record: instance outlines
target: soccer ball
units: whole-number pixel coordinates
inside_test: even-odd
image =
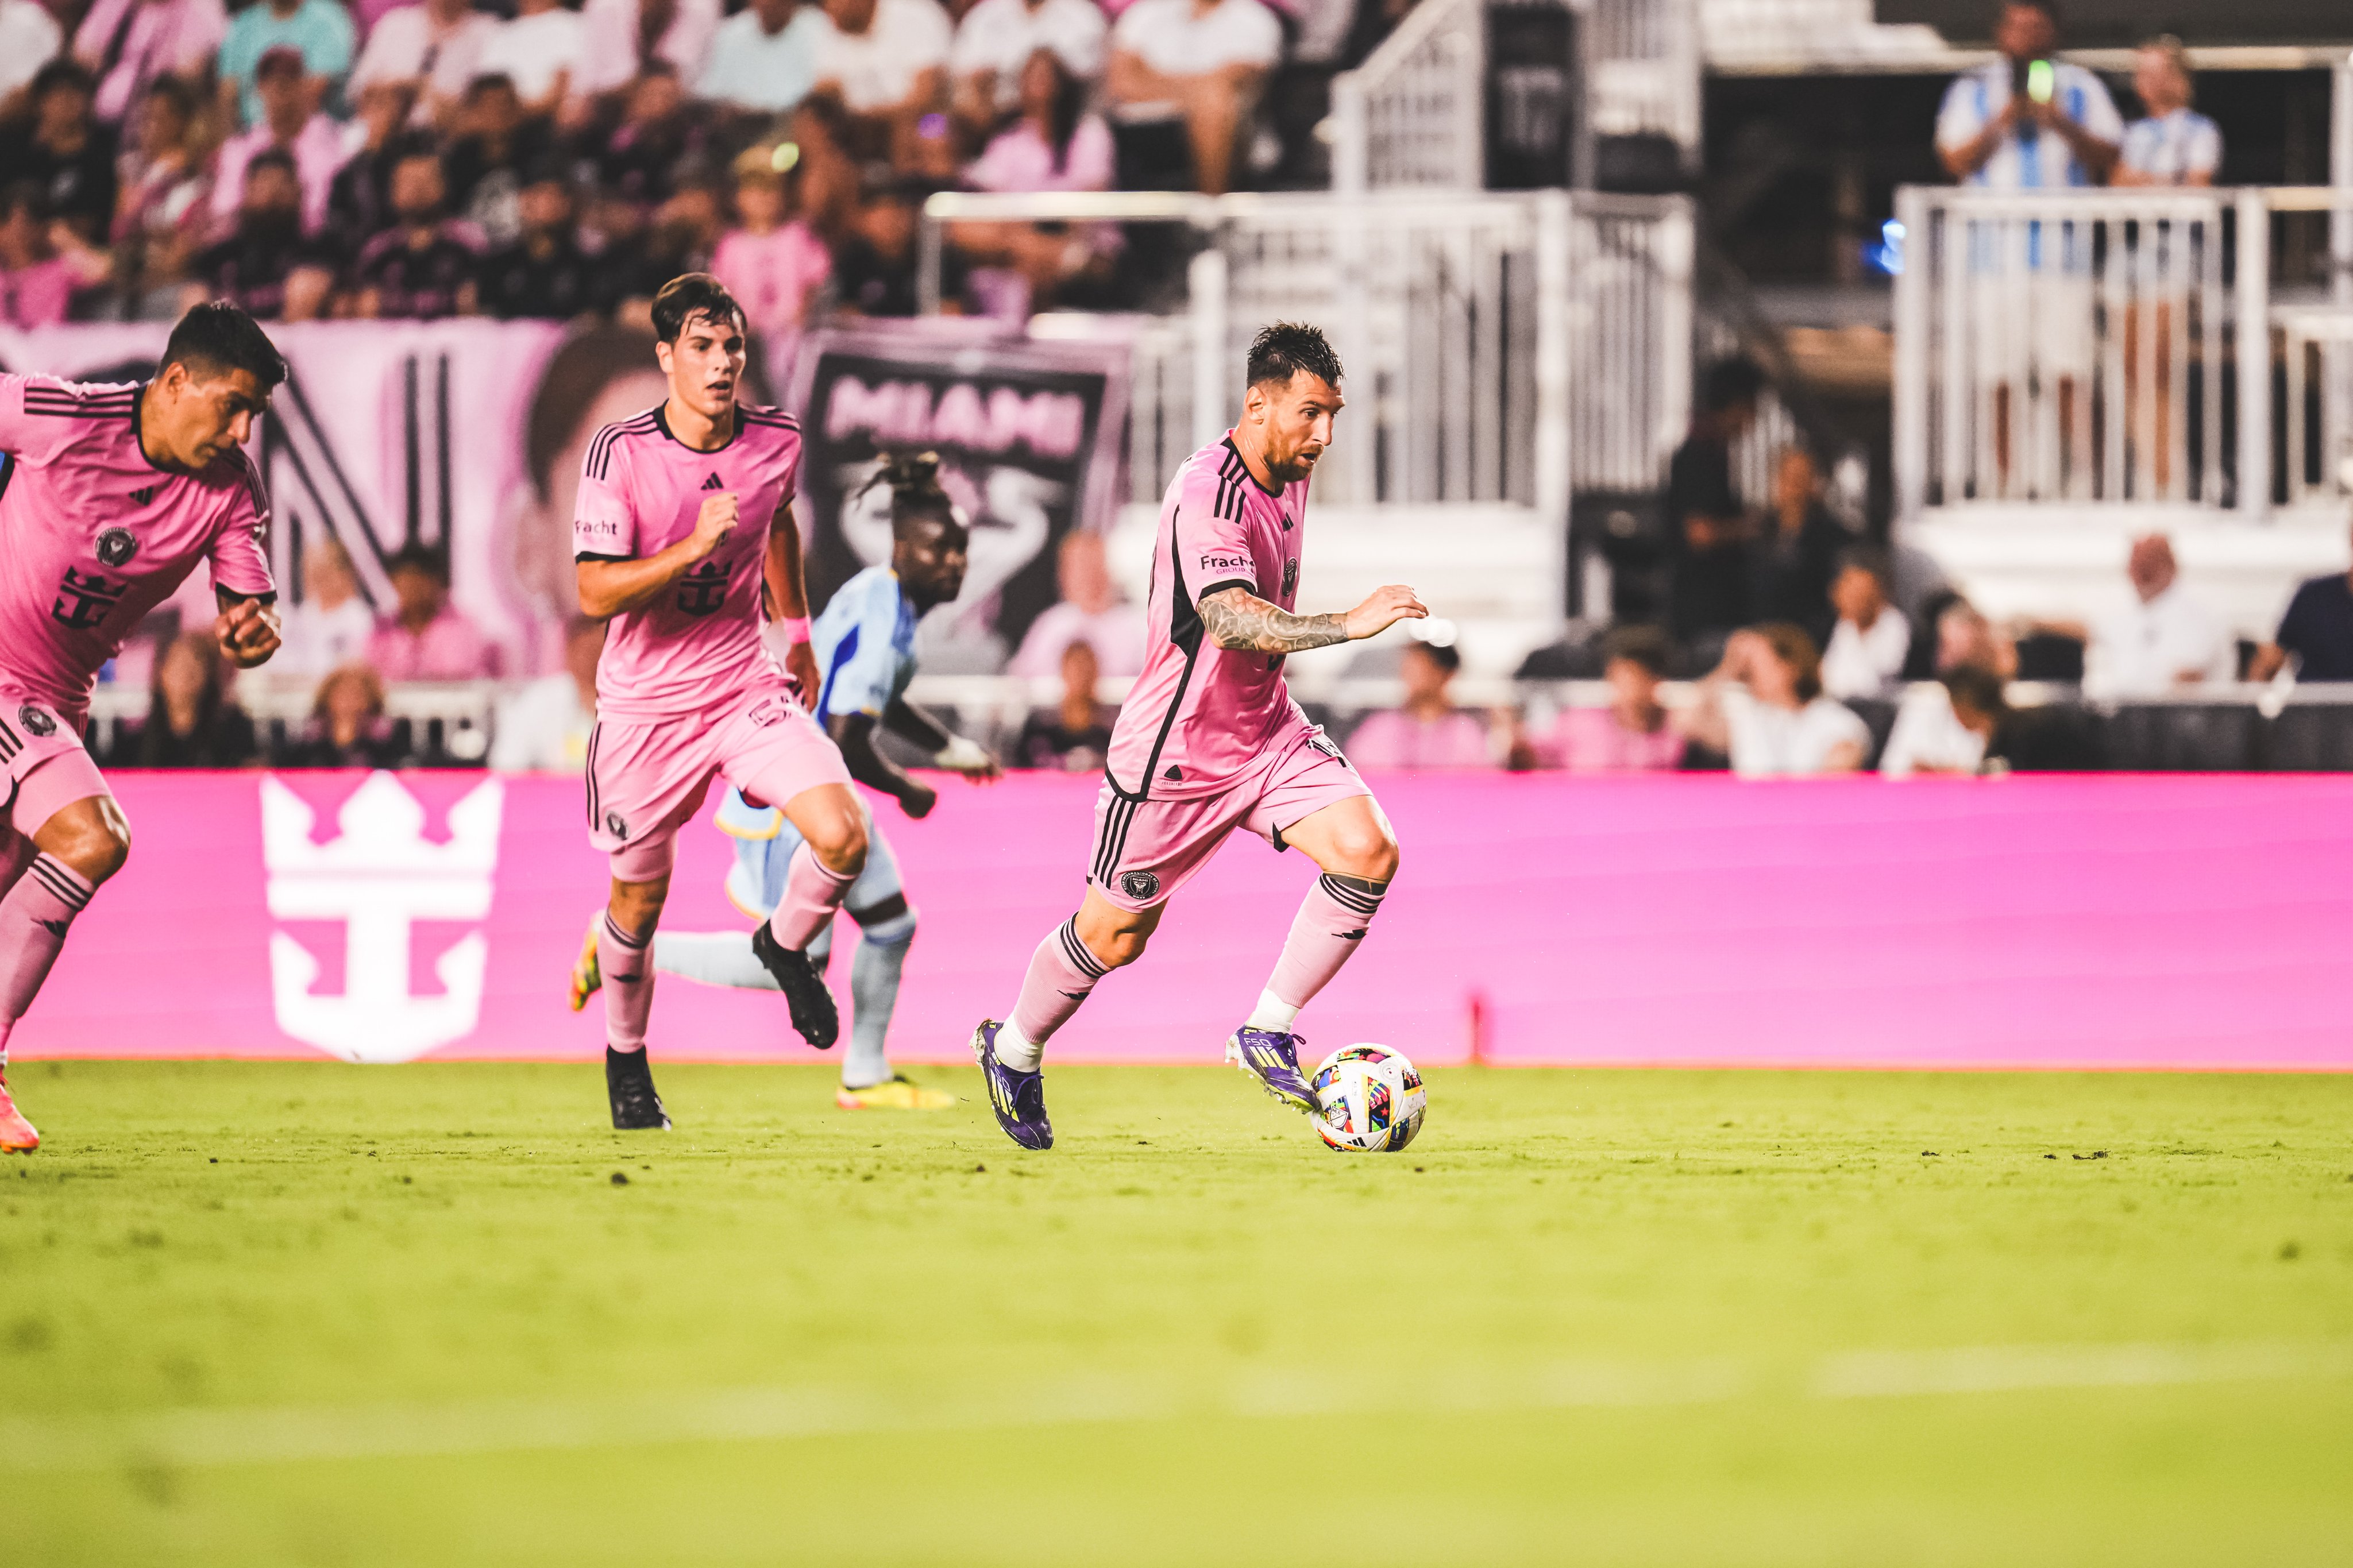
[[[1419,1131],[1428,1101],[1420,1073],[1402,1053],[1379,1044],[1357,1043],[1333,1052],[1318,1068],[1311,1083],[1319,1109],[1315,1121],[1317,1131],[1328,1147],[1342,1152],[1396,1152],[1404,1149]]]

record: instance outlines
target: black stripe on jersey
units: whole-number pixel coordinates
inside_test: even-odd
[[[587,818],[592,833],[599,823],[598,784],[596,766],[598,743],[601,734],[601,726],[592,723],[592,729],[586,751],[585,768]]]
[[[248,452],[241,447],[230,447],[227,454],[246,488],[259,520],[267,520],[269,515],[269,502],[258,466]]]
[[[606,426],[594,439],[584,467],[588,476],[602,481],[607,477],[612,449],[622,435],[649,433],[659,428],[656,410]]]
[[[744,422],[792,430],[799,429],[798,421],[794,416],[781,409],[764,405],[744,405],[740,410]]]
[[[618,562],[635,559],[634,557],[594,552],[580,552],[575,554],[575,563],[583,562]]]
[[[1205,630],[1197,602],[1187,594],[1176,531],[1172,526],[1169,562],[1172,574],[1171,640],[1185,652],[1185,662],[1178,684],[1159,727],[1137,790],[1132,794],[1124,790],[1106,764],[1105,778],[1116,795],[1135,802],[1147,798],[1166,740],[1187,696]]]
[[[1216,594],[1233,587],[1239,587],[1256,597],[1258,590],[1255,582],[1238,578],[1229,578],[1217,581],[1204,587],[1194,600],[1197,605]]]
[[[68,398],[59,399],[37,398],[29,392],[26,396],[25,410],[28,416],[49,417],[96,419],[128,418],[135,411],[135,401],[127,396],[120,400],[88,401]]]
[[[1240,521],[1241,483],[1247,473],[1238,452],[1229,446],[1229,458],[1220,465],[1219,483],[1213,500],[1213,515],[1229,521]]]
[[[12,761],[21,749],[22,743],[13,729],[4,721],[0,721],[0,764]]]

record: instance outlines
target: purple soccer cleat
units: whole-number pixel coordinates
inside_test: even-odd
[[[1014,1142],[1027,1149],[1044,1150],[1052,1147],[1053,1134],[1043,1097],[1041,1071],[1022,1072],[1004,1066],[996,1056],[995,1043],[1002,1023],[985,1019],[976,1029],[972,1037],[973,1053],[984,1074],[989,1102],[1000,1127]]]
[[[1244,1026],[1229,1037],[1226,1051],[1227,1060],[1253,1076],[1269,1094],[1290,1108],[1314,1114],[1318,1109],[1316,1100],[1299,1066],[1297,1053],[1304,1039],[1294,1035]]]

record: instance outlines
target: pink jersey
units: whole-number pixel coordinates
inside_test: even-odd
[[[1238,585],[1289,612],[1295,605],[1308,484],[1303,480],[1272,493],[1250,475],[1229,435],[1186,459],[1166,491],[1157,533],[1147,607],[1146,662],[1123,706],[1113,735],[1107,772],[1113,787],[1131,798],[1187,799],[1219,792],[1247,767],[1297,712],[1282,674],[1282,657],[1220,648],[1207,640],[1197,604],[1208,593]]]
[[[97,673],[148,611],[174,593],[199,561],[209,560],[215,587],[253,598],[275,593],[265,545],[269,507],[256,466],[242,450],[232,447],[199,473],[161,468],[144,456],[139,436],[140,384],[88,385],[41,376],[0,374],[0,688],[37,696],[78,720],[87,708]]]
[[[735,436],[716,452],[698,452],[671,437],[661,407],[603,428],[589,446],[575,517],[575,558],[621,560],[648,557],[692,533],[702,504],[714,492],[733,491],[741,521],[727,541],[651,605],[612,616],[597,675],[600,716],[654,720],[681,717],[733,698],[773,669],[760,644],[763,568],[772,518],[793,498],[802,448],[797,420],[775,408],[739,405]]]

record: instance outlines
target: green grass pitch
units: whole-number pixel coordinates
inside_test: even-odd
[[[2353,1563],[2353,1078],[1440,1071],[1422,1140],[1400,1156],[1340,1157],[1230,1071],[1063,1068],[1048,1074],[1061,1147],[1030,1155],[1006,1143],[976,1101],[931,1116],[837,1112],[824,1069],[670,1066],[659,1072],[679,1131],[622,1139],[605,1129],[595,1067],[20,1063],[11,1079],[49,1144],[0,1171],[0,1561],[28,1564],[915,1563]],[[970,1070],[934,1078],[972,1097]]]

